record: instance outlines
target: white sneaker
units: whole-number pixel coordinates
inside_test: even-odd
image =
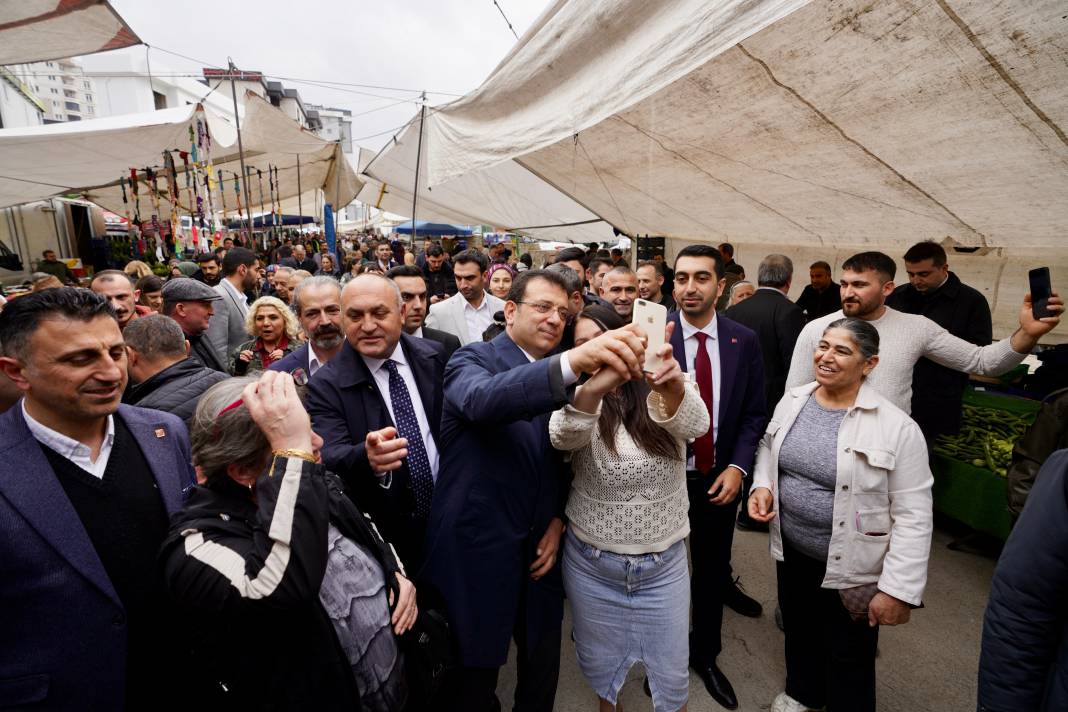
[[[771,707],[771,712],[816,712],[791,697],[785,692],[781,692],[775,699]]]

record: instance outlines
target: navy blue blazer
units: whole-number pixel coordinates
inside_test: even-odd
[[[750,329],[721,315],[716,315],[721,374],[720,397],[714,405],[718,410],[718,432],[715,444],[715,471],[719,472],[731,463],[751,475],[758,443],[764,432],[766,415],[763,359],[757,335]],[[676,324],[671,339],[674,356],[684,372],[688,369],[679,314],[676,310],[667,318]]]
[[[311,375],[308,371],[309,359],[309,346],[306,342],[304,345],[288,354],[282,359],[271,364],[267,369],[273,371],[279,371],[291,374],[299,368],[303,368],[309,377]]]
[[[559,562],[539,582],[530,581],[528,568],[536,557],[535,549],[553,517],[561,516],[568,489],[569,470],[549,440],[548,423],[551,413],[568,402],[557,354],[531,363],[505,332],[489,342],[474,342],[456,351],[446,367],[441,432],[445,442],[427,535],[427,555],[421,578],[443,595],[457,637],[463,665],[494,668],[504,664],[517,616],[526,616],[529,648],[536,646],[543,631],[562,625],[563,593]],[[518,609],[525,585],[525,610]]]
[[[27,426],[20,402],[0,415],[0,527],[0,708],[31,706],[52,709],[122,709],[124,705],[127,634],[125,610],[75,510],[41,448]],[[178,512],[195,483],[186,425],[175,415],[121,404],[117,413],[135,438],[152,470],[167,513]]]
[[[372,516],[387,541],[404,540],[404,517],[415,510],[407,465],[393,471],[389,489],[381,487],[368,462],[364,440],[368,432],[394,425],[385,401],[390,396],[379,391],[370,372],[359,353],[346,341],[337,356],[319,369],[309,382],[305,402],[315,431],[323,438],[322,459],[327,468],[339,475],[347,485],[350,496],[361,510]],[[439,452],[444,450],[440,429],[442,406],[442,385],[446,359],[441,343],[401,333],[400,345],[413,372],[421,401]]]

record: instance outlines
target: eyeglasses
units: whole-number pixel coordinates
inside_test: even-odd
[[[553,304],[541,302],[529,302],[519,301],[515,304],[523,304],[531,306],[536,312],[543,315],[547,315],[552,311],[556,311],[562,321],[566,322],[570,316],[570,312],[564,308],[557,308]]]

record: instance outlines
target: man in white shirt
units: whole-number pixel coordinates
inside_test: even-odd
[[[504,309],[504,302],[485,291],[486,275],[489,265],[488,257],[475,250],[466,250],[453,257],[453,271],[458,293],[450,298],[431,306],[426,322],[427,326],[453,334],[460,340],[461,345],[482,341],[483,332],[494,323],[494,315]]]
[[[322,275],[304,279],[296,288],[293,294],[293,305],[307,340],[305,344],[270,366],[269,370],[282,371],[293,374],[298,383],[305,383],[323,366],[339,353],[345,339],[341,329],[341,287],[337,280],[329,276]]]
[[[167,532],[169,516],[178,510],[194,482],[188,436],[183,422],[172,414],[119,405],[127,379],[127,354],[116,318],[103,297],[88,290],[65,287],[20,297],[0,312],[0,368],[22,393],[22,401],[0,416],[0,560],[11,575],[0,576],[0,600],[4,600],[4,654],[0,656],[0,679],[23,681],[20,688],[7,687],[4,700],[18,707],[34,704],[51,709],[143,709],[158,706],[160,690],[171,689],[182,664],[170,644],[174,617],[157,571],[156,554]]]
[[[343,290],[341,323],[345,336],[338,355],[321,368],[309,382],[306,403],[315,430],[323,439],[322,458],[326,466],[344,479],[355,502],[375,520],[385,539],[394,545],[405,567],[417,572],[422,562],[426,524],[437,473],[443,377],[446,360],[441,344],[405,334],[403,328],[406,309],[396,284],[380,274],[368,273],[352,279]]]
[[[208,338],[220,362],[226,364],[232,352],[249,338],[245,325],[245,321],[249,306],[246,293],[254,288],[260,280],[260,263],[255,254],[246,248],[236,247],[228,251],[223,261],[223,279],[213,288],[223,298],[213,306],[215,310],[208,328]]]

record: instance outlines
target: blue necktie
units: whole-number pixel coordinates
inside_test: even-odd
[[[424,518],[429,515],[433,492],[433,478],[431,468],[419,425],[408,389],[398,370],[396,361],[388,360],[384,364],[389,372],[389,392],[395,423],[399,436],[407,439],[407,459],[412,489],[415,499],[415,511],[417,515]]]

